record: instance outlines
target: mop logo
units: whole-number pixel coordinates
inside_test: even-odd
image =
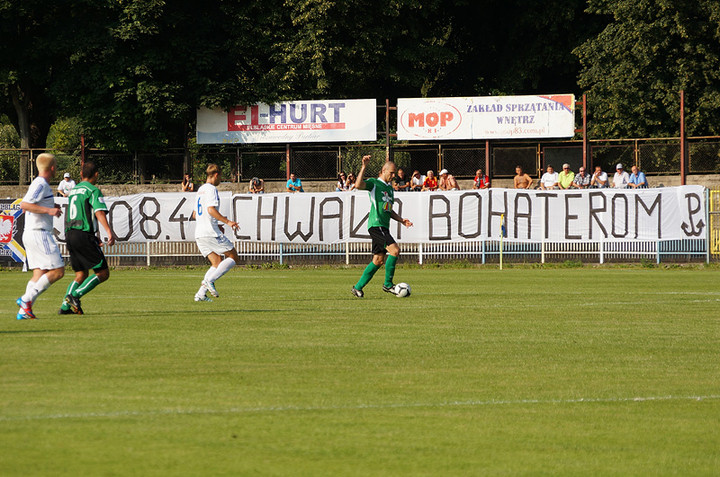
[[[12,240],[13,234],[14,220],[14,216],[0,215],[0,243],[10,243]]]
[[[400,127],[405,133],[419,138],[436,139],[442,138],[450,135],[456,131],[461,125],[463,120],[461,112],[454,106],[445,102],[427,100],[419,102],[413,103],[401,113],[400,123]]]

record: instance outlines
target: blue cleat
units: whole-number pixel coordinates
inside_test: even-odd
[[[16,304],[19,306],[21,311],[18,313],[16,317],[18,320],[23,319],[37,319],[32,310],[31,304],[23,301],[21,297],[16,300]]]

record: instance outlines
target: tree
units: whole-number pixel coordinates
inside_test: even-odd
[[[686,90],[687,106],[686,126],[688,134],[707,135],[720,133],[720,53],[717,47],[720,42],[720,4],[712,0],[677,1],[665,0],[590,0],[589,11],[598,15],[609,15],[613,19],[602,32],[574,50],[582,65],[579,81],[580,86],[587,89],[591,121],[589,125],[591,134],[597,137],[644,137],[675,136],[679,134],[679,90]]]

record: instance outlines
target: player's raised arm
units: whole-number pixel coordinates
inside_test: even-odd
[[[366,187],[364,179],[365,170],[371,159],[371,155],[366,155],[362,157],[362,165],[360,170],[357,176],[355,184],[356,189],[364,190]]]

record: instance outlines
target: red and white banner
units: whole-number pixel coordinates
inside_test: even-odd
[[[397,123],[398,140],[464,140],[537,138],[550,138],[573,137],[575,128],[574,119],[575,100],[572,94],[536,96],[457,97],[453,98],[398,98]]]
[[[261,104],[234,107],[228,110],[200,108],[197,113],[197,144],[258,143],[335,142],[356,141],[375,141],[377,137],[376,114],[376,103],[374,99],[360,99],[358,100],[330,100],[285,102],[271,105]]]

